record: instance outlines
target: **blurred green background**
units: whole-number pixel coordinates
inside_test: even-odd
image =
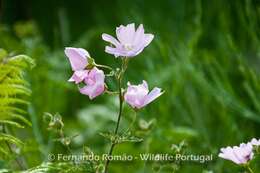
[[[238,0],[234,1],[218,0],[197,0],[193,1],[185,0],[97,0],[93,1],[87,0],[64,1],[60,0],[1,0],[0,47],[5,49],[14,54],[25,54],[35,59],[37,65],[26,76],[32,91],[27,117],[32,123],[32,127],[17,132],[17,136],[30,144],[30,149],[22,156],[28,167],[35,167],[45,160],[48,153],[54,152],[58,153],[65,150],[62,146],[52,141],[50,132],[46,130],[42,117],[44,112],[54,113],[58,112],[62,115],[65,125],[65,132],[68,136],[79,134],[73,141],[72,146],[73,152],[80,152],[83,145],[89,146],[97,153],[106,153],[110,143],[100,136],[99,132],[114,129],[117,113],[117,97],[103,95],[90,102],[86,96],[80,94],[76,86],[67,82],[72,73],[69,63],[63,52],[65,46],[80,47],[88,50],[97,63],[109,65],[113,67],[119,66],[118,60],[103,51],[106,43],[100,38],[103,32],[115,35],[115,28],[121,24],[135,23],[136,27],[143,22],[146,32],[155,34],[153,42],[139,55],[130,61],[124,83],[130,81],[135,84],[141,83],[144,78],[151,88],[157,86],[165,89],[165,94],[138,113],[137,123],[135,125],[136,132],[144,137],[144,142],[133,144],[122,144],[115,149],[115,153],[143,153],[147,152],[156,153],[169,151],[172,144],[177,144],[186,139],[188,153],[199,154],[214,154],[214,160],[204,164],[185,162],[181,164],[177,172],[186,173],[235,173],[243,170],[232,163],[218,158],[219,148],[230,145],[237,145],[242,142],[246,142],[254,137],[260,137],[260,32],[260,1],[254,0]],[[161,163],[147,163],[142,161],[127,163],[111,163],[111,172],[147,173],[156,172],[171,172],[171,166]],[[121,126],[121,130],[126,128],[132,117],[132,111],[125,105],[125,112]],[[116,83],[108,79],[107,84],[113,89]],[[149,122],[153,122],[152,128],[144,129]],[[260,171],[259,164],[254,164],[255,169]],[[8,167],[3,160],[2,167]]]

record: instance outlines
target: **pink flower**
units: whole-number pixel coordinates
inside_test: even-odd
[[[237,164],[245,164],[252,159],[254,155],[253,150],[253,146],[249,143],[246,144],[242,143],[238,148],[238,146],[223,148],[222,147],[221,152],[218,156],[224,159],[229,160]]]
[[[260,139],[258,140],[254,138],[249,142],[254,146],[260,146]]]
[[[88,71],[87,75],[84,79],[84,83],[87,85],[82,88],[80,88],[80,93],[85,94],[83,95],[88,95],[90,99],[92,99],[102,94],[105,90],[105,76],[103,71],[98,69],[95,66],[94,68],[89,71]]]
[[[114,47],[106,46],[105,51],[110,54],[112,54],[116,57],[120,56],[125,57],[133,57],[137,55],[142,52],[145,47],[149,45],[152,40],[153,40],[154,36],[153,34],[146,34],[144,33],[144,29],[142,24],[140,25],[139,26],[137,30],[135,30],[135,25],[133,22],[132,24],[128,24],[127,26],[120,25],[122,26],[116,28],[116,33],[117,39],[107,34],[102,34],[102,39],[112,44],[113,46]]]
[[[124,94],[124,98],[126,102],[134,108],[140,109],[150,103],[162,94],[161,89],[156,87],[149,93],[148,85],[146,81],[143,81],[143,83],[138,85],[132,85],[129,83],[128,82],[128,87],[126,93]]]

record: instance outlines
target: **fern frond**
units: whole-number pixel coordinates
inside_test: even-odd
[[[34,61],[29,57],[25,55],[19,55],[11,57],[7,57],[8,55],[4,57],[0,57],[0,125],[4,127],[11,128],[23,128],[26,126],[31,126],[31,123],[24,117],[28,112],[24,110],[29,104],[27,98],[31,95],[31,91],[28,82],[24,79],[25,69],[31,68],[35,65]],[[2,134],[0,132],[0,145],[1,147],[3,142],[11,143],[16,145],[16,147],[23,147],[23,142],[19,139],[7,133],[4,129]],[[0,147],[0,153],[3,155],[9,155],[10,151],[6,148]]]

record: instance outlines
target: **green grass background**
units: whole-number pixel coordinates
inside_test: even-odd
[[[66,46],[82,47],[88,50],[96,62],[114,67],[120,66],[118,60],[103,51],[106,44],[100,37],[103,32],[115,35],[115,27],[121,24],[136,23],[136,25],[143,23],[146,31],[155,35],[153,42],[139,55],[131,60],[126,75],[125,82],[140,83],[143,79],[147,80],[151,88],[157,86],[165,89],[165,94],[137,114],[138,118],[134,129],[139,130],[142,120],[155,122],[153,128],[144,134],[144,142],[137,144],[124,144],[117,147],[114,153],[123,153],[166,152],[170,150],[171,144],[180,142],[185,139],[188,144],[188,153],[203,154],[214,153],[214,160],[206,164],[190,163],[183,162],[178,172],[185,173],[197,173],[202,172],[227,173],[242,172],[242,170],[230,162],[219,159],[217,155],[221,147],[246,142],[254,137],[260,137],[260,65],[260,2],[256,0],[235,0],[231,1],[223,0],[159,0],[123,0],[97,1],[81,0],[74,1],[32,0],[28,1],[16,0],[3,0],[1,7],[0,46],[15,54],[24,53],[35,59],[37,65],[33,70],[28,72],[27,77],[31,84],[32,94],[28,117],[34,125],[22,132],[17,132],[17,136],[28,142],[30,146],[24,156],[28,167],[36,166],[46,159],[46,154],[53,152],[60,152],[65,150],[60,145],[53,142],[42,119],[43,112],[60,113],[64,120],[67,135],[80,134],[72,143],[73,152],[80,152],[82,144],[90,147],[97,153],[105,153],[110,145],[97,133],[107,130],[112,130],[115,125],[114,121],[117,117],[117,99],[111,96],[103,95],[92,101],[79,93],[76,86],[67,82],[72,72],[63,51]],[[148,173],[155,172],[154,167],[161,166],[160,172],[170,172],[159,163],[132,162],[134,163],[111,163],[111,172],[125,172],[134,173]],[[131,111],[126,107],[121,129],[126,128],[132,117]],[[115,88],[115,82],[108,80],[108,84],[111,88]],[[260,171],[259,163],[255,163],[253,168]],[[6,163],[2,160],[1,166],[6,168]]]

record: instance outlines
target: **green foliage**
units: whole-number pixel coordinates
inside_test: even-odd
[[[9,151],[8,147],[4,147],[5,145],[14,144],[18,147],[23,147],[23,142],[17,138],[17,137],[7,133],[6,129],[19,128],[23,128],[26,126],[31,126],[31,123],[24,117],[26,113],[25,108],[29,104],[28,100],[28,96],[31,94],[31,90],[29,89],[29,85],[24,78],[24,73],[27,68],[32,68],[34,65],[34,61],[26,55],[9,56],[5,50],[0,49],[0,124],[3,132],[0,135],[0,139],[1,147],[0,149],[2,156],[8,156]]]
[[[65,162],[54,163],[50,162],[45,162],[47,163],[42,163],[42,164],[38,166],[22,172],[23,173],[83,173],[87,172],[86,167],[83,167],[79,165],[74,165],[73,163]]]

